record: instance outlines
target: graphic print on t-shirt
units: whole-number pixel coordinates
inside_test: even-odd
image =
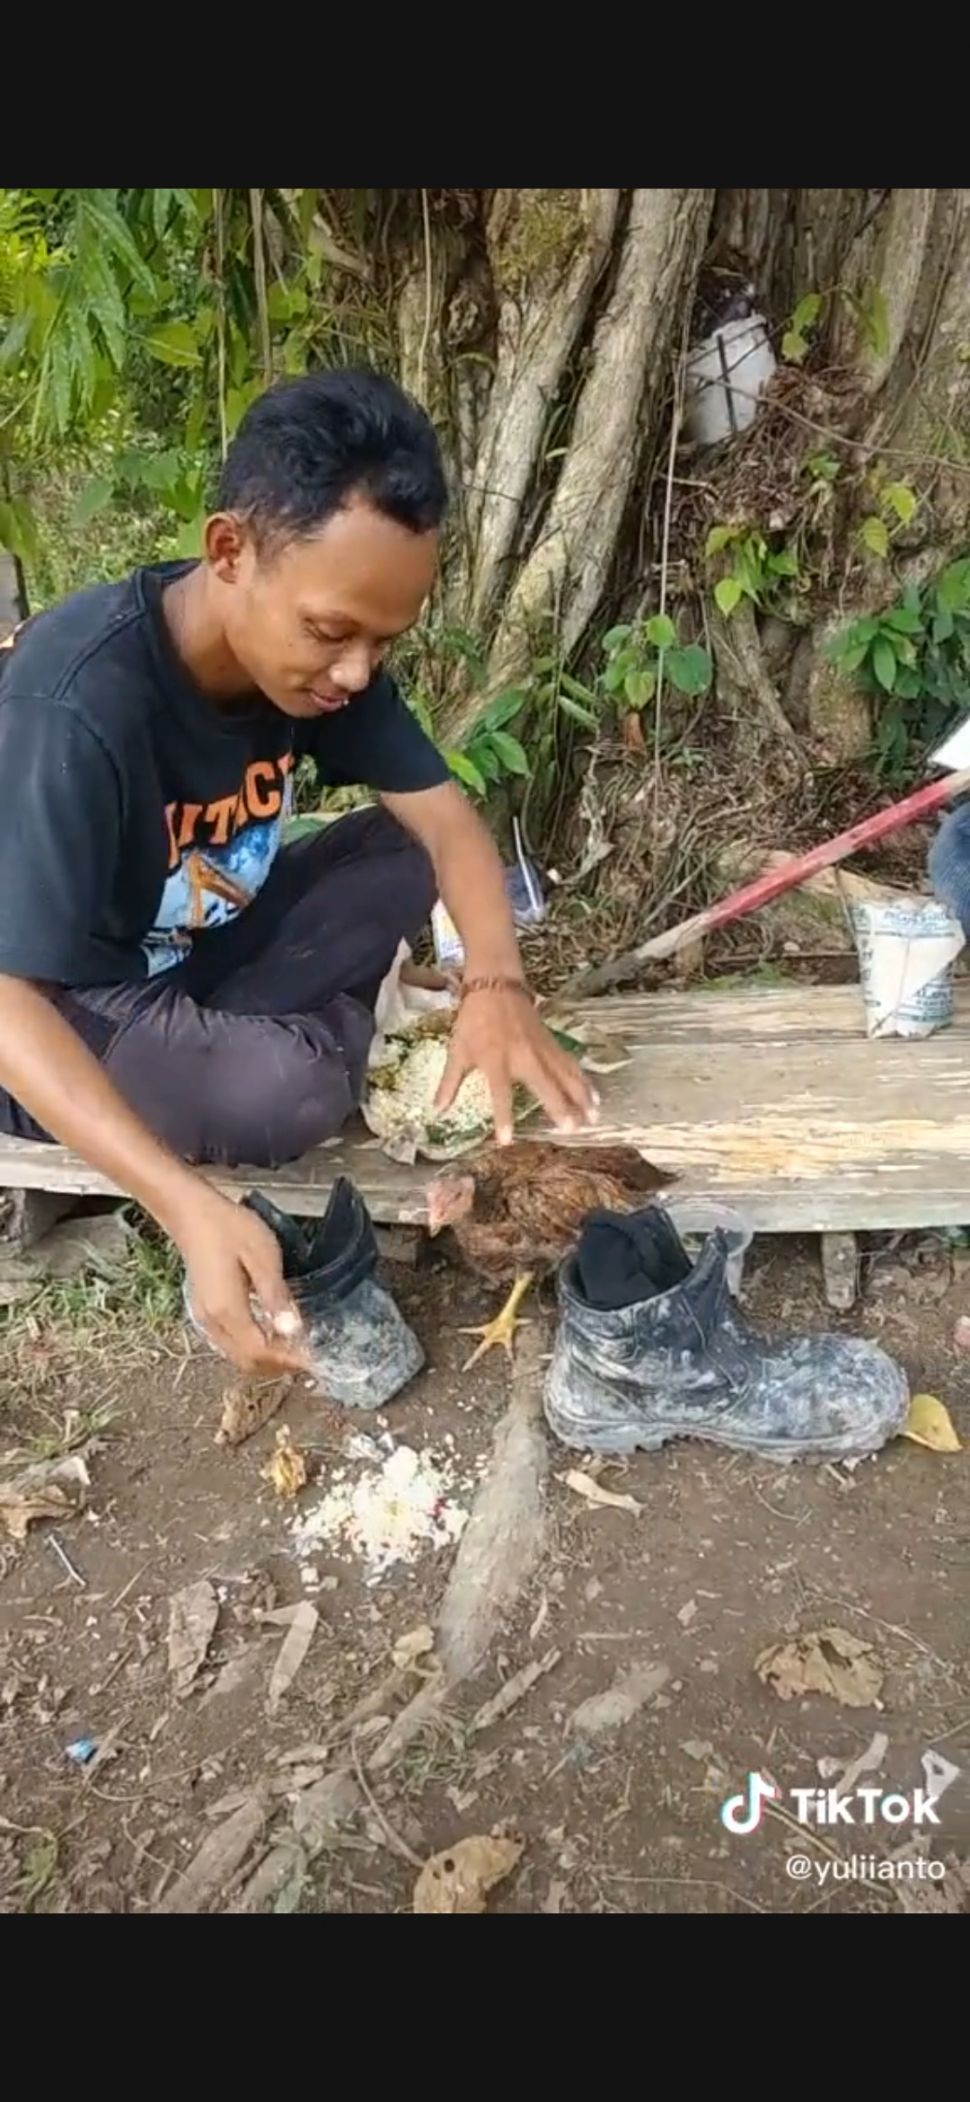
[[[292,752],[276,758],[251,762],[237,791],[206,804],[181,799],[164,807],[169,845],[169,870],[152,927],[142,943],[148,975],[152,977],[185,959],[195,933],[227,923],[249,904],[266,880],[278,850],[283,825],[293,806]]]

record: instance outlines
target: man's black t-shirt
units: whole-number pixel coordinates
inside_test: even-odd
[[[173,647],[160,602],[164,585],[193,565],[169,564],[138,571],[125,582],[86,590],[30,621],[0,657],[0,972],[76,988],[149,977],[185,960],[195,931],[226,923],[248,904],[269,873],[291,805],[294,767],[304,754],[312,757],[322,783],[403,793],[432,788],[448,778],[448,769],[385,673],[341,712],[310,722],[290,718],[260,697],[237,711],[219,710],[193,686]]]

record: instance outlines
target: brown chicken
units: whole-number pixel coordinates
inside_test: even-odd
[[[460,1331],[482,1339],[463,1369],[468,1370],[487,1350],[500,1344],[511,1353],[519,1305],[534,1280],[556,1268],[576,1242],[586,1216],[599,1206],[618,1211],[637,1211],[678,1178],[656,1168],[631,1146],[566,1146],[542,1141],[521,1141],[502,1148],[492,1147],[462,1164],[461,1169],[438,1177],[428,1190],[428,1227],[433,1235],[450,1226],[465,1265],[496,1287],[512,1285],[509,1295],[497,1316],[483,1327]]]

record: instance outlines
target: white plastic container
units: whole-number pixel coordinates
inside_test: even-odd
[[[719,1228],[725,1233],[728,1248],[727,1281],[732,1295],[736,1297],[740,1294],[745,1256],[754,1235],[742,1215],[730,1205],[715,1198],[686,1195],[668,1200],[664,1207],[690,1254],[694,1256],[710,1234]]]
[[[685,418],[688,438],[703,446],[713,445],[749,428],[757,413],[759,396],[777,368],[765,318],[758,313],[729,322],[704,339],[687,356]]]
[[[966,940],[960,925],[939,901],[916,897],[853,903],[848,908],[858,952],[868,1037],[925,1038],[950,1022],[953,1011],[953,965]]]

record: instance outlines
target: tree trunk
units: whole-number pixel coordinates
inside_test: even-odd
[[[490,641],[487,687],[490,692],[526,675],[543,623],[554,621],[559,647],[566,656],[577,647],[602,600],[617,550],[618,533],[634,486],[644,431],[651,430],[672,387],[671,351],[682,336],[711,211],[713,192],[646,190],[633,193],[575,399],[561,466],[536,528],[522,545],[525,498],[543,463],[544,431],[604,263],[617,213],[617,192],[588,192],[582,215],[584,235],[564,271],[561,251],[549,242],[545,276],[528,295],[513,273],[516,297],[506,294],[505,329],[467,508],[472,544],[464,619]],[[446,711],[442,733],[452,743],[468,731],[482,697],[460,692]],[[519,227],[518,218],[499,192],[488,222],[493,269],[499,268],[503,226]],[[519,568],[509,575],[512,550],[521,548]]]
[[[863,756],[870,742],[871,724],[863,696],[833,669],[827,653],[832,636],[854,619],[883,609],[899,595],[899,577],[923,582],[965,545],[970,534],[970,475],[966,467],[965,438],[970,410],[970,190],[886,192],[882,205],[843,259],[843,283],[874,311],[880,301],[885,322],[875,343],[843,307],[836,326],[836,349],[858,372],[861,408],[853,426],[854,449],[860,468],[883,467],[883,479],[909,483],[920,499],[913,525],[897,537],[892,560],[882,561],[860,550],[856,536],[861,517],[875,509],[876,497],[869,476],[860,475],[856,495],[843,523],[843,575],[836,601],[795,655],[789,701],[803,709],[811,734],[832,758]]]
[[[708,329],[706,282],[718,273],[735,287],[749,282],[777,347],[805,295],[821,295],[801,397],[789,363],[772,392],[772,441],[787,458],[797,499],[806,462],[816,450],[838,462],[824,536],[802,552],[813,581],[810,625],[753,610],[725,622],[712,613],[702,520],[667,577],[671,606],[712,645],[727,734],[774,744],[784,773],[822,759],[848,760],[867,749],[872,731],[867,697],[830,664],[829,643],[854,617],[888,607],[908,579],[925,580],[970,539],[970,478],[962,455],[970,403],[970,193],[960,189],[370,191],[367,247],[374,286],[389,294],[401,377],[433,412],[444,436],[456,499],[441,602],[447,624],[470,633],[487,668],[484,685],[470,692],[465,672],[441,674],[436,728],[447,745],[464,740],[490,693],[528,681],[536,658],[578,659],[622,604],[654,610],[660,570],[670,413],[686,347]],[[860,541],[860,526],[881,502],[875,475],[913,487],[919,508],[883,561]],[[716,494],[744,437],[676,467],[677,482]],[[739,524],[774,533],[768,474],[748,490]],[[648,764],[650,731],[639,743]]]

